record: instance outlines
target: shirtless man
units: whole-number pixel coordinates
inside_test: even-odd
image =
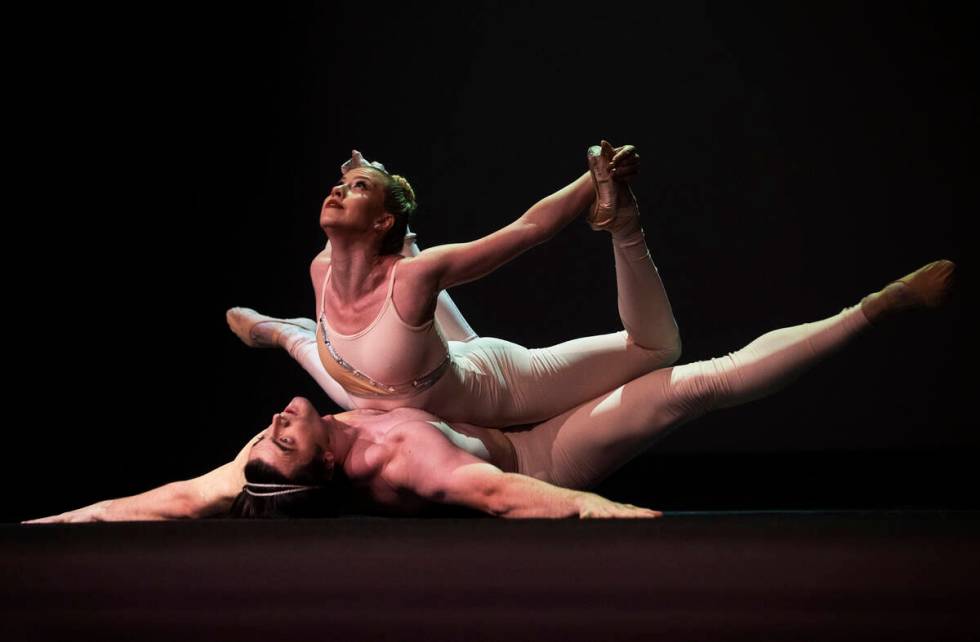
[[[451,426],[423,410],[406,408],[389,411],[359,410],[321,417],[308,401],[298,397],[272,419],[271,425],[247,444],[233,461],[195,479],[169,484],[136,496],[101,502],[34,523],[195,518],[231,512],[243,516],[302,516],[320,513],[334,501],[331,490],[344,480],[352,497],[365,499],[384,513],[413,515],[435,503],[458,505],[505,517],[658,517],[660,512],[608,500],[586,491],[648,447],[668,430],[711,410],[740,404],[772,393],[864,331],[907,309],[937,307],[950,290],[954,265],[948,261],[936,261],[862,299],[861,303],[827,319],[770,332],[726,357],[658,369],[522,432],[507,432],[460,423]]]

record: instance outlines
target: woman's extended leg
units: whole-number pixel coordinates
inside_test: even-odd
[[[284,319],[269,317],[249,308],[238,307],[229,309],[226,313],[226,319],[230,329],[248,346],[262,348],[283,348],[309,374],[336,404],[347,410],[355,407],[348,393],[325,371],[318,355],[316,343],[316,322],[307,318]]]
[[[589,148],[588,161],[596,192],[596,204],[588,219],[594,229],[607,231],[611,234],[617,279],[617,300],[620,317],[631,341],[650,352],[650,370],[674,363],[680,355],[680,338],[669,300],[657,269],[652,260],[640,223],[638,206],[626,178],[634,174],[638,161],[638,156],[630,145],[615,150],[604,140],[601,146]]]

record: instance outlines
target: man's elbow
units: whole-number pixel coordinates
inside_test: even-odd
[[[198,489],[185,482],[175,482],[169,487],[170,494],[160,517],[167,520],[200,519],[215,514],[216,501],[206,501],[201,495]]]
[[[512,502],[508,501],[507,495],[503,491],[499,484],[494,484],[480,490],[482,510],[491,515],[497,517],[507,517],[513,512],[514,508]]]
[[[513,506],[507,501],[507,495],[504,491],[502,480],[492,479],[494,480],[482,480],[478,483],[472,484],[465,489],[465,493],[459,496],[459,504],[484,512],[497,517],[505,517],[513,510]],[[443,492],[435,495],[434,499],[452,503],[451,494]]]

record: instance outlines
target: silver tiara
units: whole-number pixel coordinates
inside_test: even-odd
[[[315,485],[289,484],[261,483],[257,483],[247,482],[243,490],[248,494],[253,496],[260,497],[276,496],[281,495],[321,488],[321,486]]]

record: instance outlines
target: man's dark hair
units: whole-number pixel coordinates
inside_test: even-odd
[[[315,458],[290,478],[284,475],[270,465],[258,460],[250,462],[245,466],[246,489],[248,483],[273,484],[304,484],[316,487],[295,492],[271,496],[256,496],[248,493],[244,488],[235,499],[228,515],[237,518],[307,518],[330,517],[340,514],[349,494],[350,482],[341,469],[336,468],[332,477],[328,479],[321,458]],[[264,488],[260,491],[269,491]]]

